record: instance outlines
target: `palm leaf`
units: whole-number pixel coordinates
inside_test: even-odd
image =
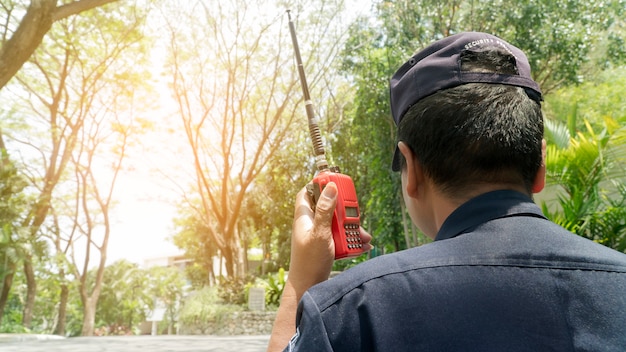
[[[560,149],[564,149],[568,147],[570,140],[570,133],[566,125],[558,121],[550,119],[545,119],[544,124],[544,132],[545,138],[548,144],[556,145]]]

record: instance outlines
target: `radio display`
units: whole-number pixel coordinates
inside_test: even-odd
[[[351,217],[355,218],[358,217],[358,208],[356,207],[345,207],[346,215],[347,217]]]

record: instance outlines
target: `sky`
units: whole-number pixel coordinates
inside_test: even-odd
[[[175,255],[181,252],[172,242],[170,238],[174,234],[173,219],[177,213],[172,201],[168,201],[156,196],[155,193],[162,193],[166,188],[154,181],[154,177],[146,177],[146,172],[124,174],[116,191],[119,201],[113,211],[113,222],[107,259],[108,264],[120,259],[126,259],[141,265],[144,260],[159,257]]]
[[[165,82],[158,82],[159,106],[152,116],[155,123],[152,130],[146,131],[139,136],[139,144],[130,150],[115,188],[114,198],[117,203],[112,209],[112,228],[107,256],[107,264],[119,259],[126,259],[141,265],[145,259],[181,254],[183,250],[176,248],[171,239],[175,232],[173,221],[177,214],[177,204],[182,200],[182,191],[179,187],[184,187],[190,180],[183,172],[190,169],[191,161],[191,153],[179,125],[176,109]]]

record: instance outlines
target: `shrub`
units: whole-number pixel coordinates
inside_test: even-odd
[[[214,287],[206,287],[189,295],[185,301],[180,311],[179,320],[182,323],[189,326],[196,325],[202,325],[206,322],[214,322],[218,324],[227,316],[234,312],[242,310],[241,306],[230,304],[225,304],[218,295],[218,290]]]
[[[226,303],[240,305],[245,305],[247,302],[247,294],[248,290],[246,288],[250,282],[254,282],[254,278],[248,276],[237,278],[221,278],[219,284],[217,293],[219,298]]]
[[[277,307],[280,303],[280,299],[282,295],[284,289],[285,283],[285,270],[282,268],[280,268],[277,273],[269,275],[265,283],[266,287],[266,293],[265,297],[267,306],[275,306]]]

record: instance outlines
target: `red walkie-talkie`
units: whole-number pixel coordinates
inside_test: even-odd
[[[360,214],[356,192],[352,179],[345,174],[341,174],[338,167],[329,167],[325,157],[325,153],[317,121],[315,117],[301,58],[294,25],[289,10],[287,10],[290,31],[294,49],[300,80],[305,101],[305,106],[308,118],[310,135],[312,139],[318,171],[311,184],[307,185],[307,190],[312,197],[315,206],[323,188],[330,182],[335,183],[338,191],[337,202],[332,221],[332,231],[335,248],[335,259],[340,259],[358,256],[363,253],[363,246],[360,235]]]

